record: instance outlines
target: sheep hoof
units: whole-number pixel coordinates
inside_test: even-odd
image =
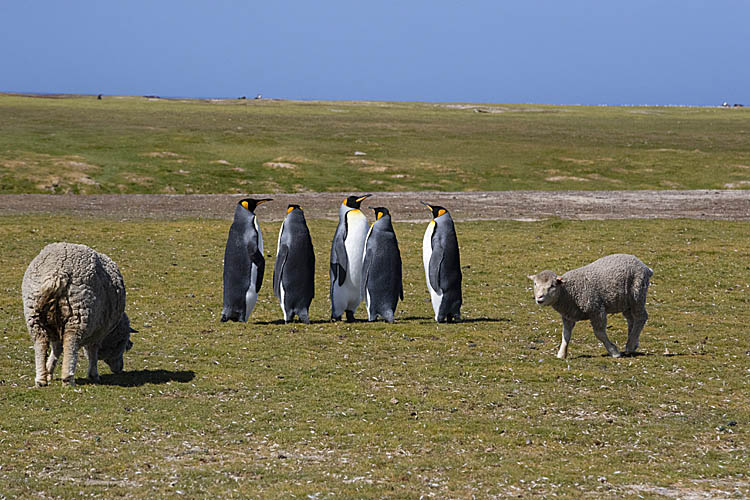
[[[63,384],[70,387],[74,387],[75,385],[75,378],[74,376],[70,376],[62,379]]]
[[[621,357],[621,353],[618,351],[614,351],[610,353],[612,358],[619,358]]]
[[[565,359],[567,357],[567,353],[558,352],[557,357],[557,358],[561,359]]]
[[[46,378],[45,379],[39,380],[35,380],[35,387],[46,387],[48,384],[48,382]]]
[[[93,383],[98,384],[100,383],[100,378],[97,374],[97,376],[89,376],[89,381]]]

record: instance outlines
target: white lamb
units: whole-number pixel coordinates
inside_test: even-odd
[[[607,314],[621,312],[628,322],[628,337],[625,351],[626,355],[635,353],[639,345],[639,337],[648,317],[645,307],[647,290],[653,271],[634,256],[625,254],[615,254],[601,258],[586,266],[570,271],[559,277],[553,272],[548,270],[527,277],[533,280],[536,303],[545,306],[550,305],[561,314],[563,325],[562,340],[557,357],[566,358],[572,330],[578,320],[590,320],[596,337],[602,342],[611,356],[620,357],[619,349],[608,339],[606,332],[607,322]]]
[[[88,378],[95,383],[99,381],[97,362],[99,358],[103,359],[116,374],[123,371],[123,353],[132,347],[129,334],[136,331],[130,327],[128,316],[125,312],[125,287],[119,268],[109,257],[83,245],[62,242],[47,245],[30,263],[24,275],[22,286],[24,312],[28,329],[34,343],[36,372],[35,386],[45,386],[51,381],[57,360],[63,353],[62,372],[63,384],[75,385],[75,372],[79,347],[83,345],[89,360]],[[46,357],[51,344],[51,354]]]

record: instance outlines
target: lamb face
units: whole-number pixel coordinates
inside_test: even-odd
[[[534,275],[528,275],[529,279],[533,280],[534,286],[534,296],[537,304],[545,306],[549,306],[553,305],[557,302],[560,295],[562,280],[552,271],[546,270]]]

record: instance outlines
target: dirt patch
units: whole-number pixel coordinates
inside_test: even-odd
[[[180,158],[183,156],[182,155],[172,152],[168,152],[164,151],[166,152],[152,152],[143,154],[143,156],[154,158],[166,158],[171,159]]]
[[[457,221],[486,220],[521,220],[528,221],[559,217],[578,220],[684,218],[728,220],[750,220],[750,190],[675,190],[671,191],[511,191],[489,192],[381,192],[372,194],[372,203],[388,207],[396,221],[428,221],[430,216],[420,200],[447,207]],[[40,195],[36,194],[0,195],[0,216],[40,214],[136,219],[143,218],[167,219],[190,218],[214,218],[231,220],[235,204],[248,193],[208,195],[204,194],[182,195]],[[319,193],[313,192],[292,193],[256,193],[249,196],[274,198],[273,202],[263,205],[258,211],[266,221],[282,220],[290,203],[304,205],[308,218],[337,220],[340,201],[352,193],[344,192]]]
[[[547,112],[548,110],[542,108],[528,107],[515,107],[493,106],[480,106],[468,104],[437,104],[436,106],[441,108],[461,110],[469,110],[476,113],[494,113],[517,112]]]
[[[624,182],[620,180],[607,177],[601,175],[596,173],[593,173],[586,176],[589,179],[617,184],[621,184]]]
[[[275,162],[265,162],[262,166],[273,168],[291,169],[295,169],[298,167],[297,166],[291,163],[283,162],[279,162],[273,161]]]
[[[55,193],[68,193],[77,188],[85,192],[87,186],[96,186],[100,185],[88,174],[101,168],[98,166],[85,162],[83,157],[75,155],[56,156],[36,153],[19,153],[23,155],[23,159],[4,160],[0,161],[0,167],[11,172],[15,178],[30,181],[39,189]],[[0,174],[4,173],[0,169]]]
[[[589,179],[573,176],[553,176],[545,178],[546,181],[551,182],[573,181],[584,182],[589,182]]]
[[[368,165],[370,166],[361,167],[360,166],[359,171],[363,172],[374,173],[380,173],[388,171],[388,167],[384,166],[372,165]]]
[[[579,165],[592,165],[595,163],[593,160],[583,159],[570,158],[564,157],[559,158],[559,160],[566,162],[573,163]]]
[[[731,189],[736,188],[740,188],[748,186],[750,186],[750,181],[737,181],[739,182],[725,184],[725,187]]]
[[[747,498],[748,493],[750,493],[750,483],[743,481],[736,481],[729,479],[719,479],[715,480],[693,480],[686,484],[680,484],[667,487],[644,484],[639,484],[627,485],[624,489],[636,494],[643,493],[669,498],[685,500],[691,500],[743,498]]]

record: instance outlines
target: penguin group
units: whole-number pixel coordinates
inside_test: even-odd
[[[386,207],[372,207],[375,219],[371,226],[361,208],[362,202],[373,195],[348,196],[339,207],[339,220],[331,245],[329,276],[330,286],[331,320],[353,322],[357,308],[364,299],[369,322],[379,317],[390,323],[394,321],[398,301],[404,299],[401,256],[390,213]],[[223,306],[221,321],[247,321],[255,306],[262,283],[265,266],[262,236],[255,213],[257,206],[273,200],[246,198],[238,202],[226,244],[223,277]],[[309,308],[314,296],[314,278],[315,254],[302,207],[291,203],[279,232],[276,258],[273,274],[273,290],[280,303],[285,323],[297,318],[304,323],[309,323]],[[422,202],[432,215],[423,239],[423,259],[426,281],[436,321],[440,323],[461,321],[460,309],[462,304],[460,255],[454,224],[448,210],[443,207]]]

